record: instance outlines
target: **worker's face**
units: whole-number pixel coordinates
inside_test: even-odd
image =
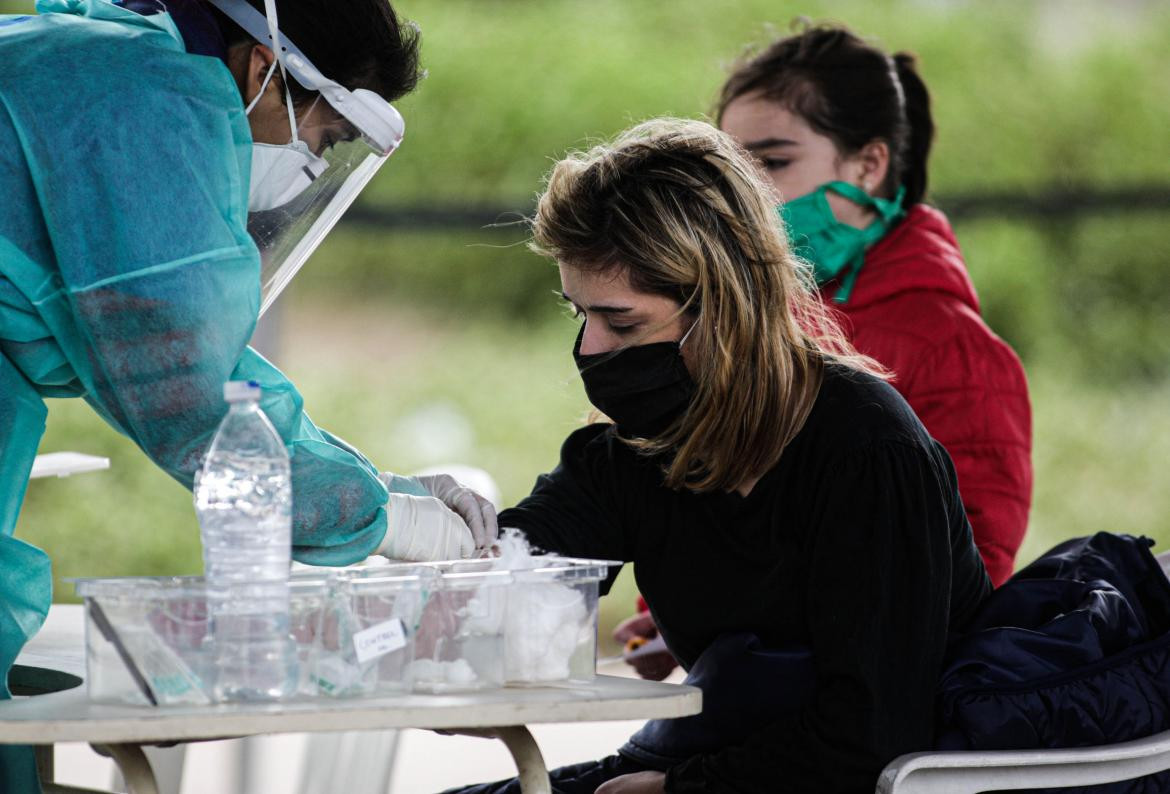
[[[803,118],[779,103],[756,94],[747,94],[732,101],[724,111],[720,126],[754,156],[778,191],[782,200],[787,201],[806,195],[827,182],[841,181],[856,185],[872,195],[882,185],[888,161],[880,162],[883,152],[866,149],[856,155],[843,156],[832,139],[813,130]],[[872,212],[829,190],[826,196],[837,220],[862,228],[873,220]]]
[[[357,131],[325,101],[319,97],[304,106],[294,106],[293,110],[297,125],[296,134],[315,155],[322,156],[333,144],[354,139]],[[259,99],[248,116],[253,139],[256,143],[286,144],[293,140],[282,74],[278,66]],[[250,47],[247,54],[247,64],[242,87],[245,107],[260,93],[273,62],[273,52],[267,47],[258,44]]]
[[[586,271],[562,264],[560,270],[562,293],[576,315],[584,319],[584,330],[579,351],[583,356],[611,352],[624,347],[668,341],[679,341],[694,322],[692,316],[679,314],[680,303],[668,297],[637,291],[631,286],[627,269],[621,266],[602,271]],[[685,362],[687,351],[685,346],[683,352]]]

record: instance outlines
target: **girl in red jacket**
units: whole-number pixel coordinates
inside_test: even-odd
[[[889,55],[840,26],[816,26],[777,41],[737,66],[723,86],[716,114],[718,123],[760,161],[785,201],[780,211],[802,256],[812,263],[825,300],[837,308],[855,346],[894,372],[893,383],[956,463],[961,494],[979,549],[995,586],[1008,578],[1026,528],[1032,486],[1030,409],[1024,372],[1016,355],[981,319],[978,300],[951,227],[942,212],[924,203],[928,179],[927,163],[934,132],[928,92],[909,53]]]
[[[962,499],[981,555],[996,587],[1009,577],[1026,528],[1032,485],[1030,408],[1024,371],[1016,355],[981,319],[978,300],[951,227],[942,212],[924,203],[928,179],[927,163],[934,132],[928,92],[909,53],[889,55],[841,26],[818,25],[778,40],[738,64],[724,84],[715,113],[719,127],[737,139],[761,163],[785,202],[780,207],[793,246],[813,267],[825,301],[837,309],[839,321],[859,351],[877,360],[894,374],[892,383],[954,460]],[[636,665],[646,677],[661,678],[675,666],[665,654],[641,656]],[[614,635],[621,641],[653,631],[648,614],[627,620]]]

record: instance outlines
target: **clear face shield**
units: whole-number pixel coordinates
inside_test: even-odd
[[[282,37],[277,29],[274,0],[265,0],[267,19],[244,0],[209,0],[260,43],[271,45],[286,81],[290,76],[305,88],[320,93],[310,108],[297,119],[288,101],[293,140],[284,145],[256,144],[253,151],[252,188],[249,204],[248,231],[260,250],[261,260],[261,315],[267,310],[403,138],[404,124],[396,109],[376,93],[363,89],[349,90],[322,75],[293,43]]]

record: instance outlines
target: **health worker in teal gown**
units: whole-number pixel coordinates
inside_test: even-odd
[[[120,0],[39,0],[34,16],[0,16],[0,646],[0,697],[13,659],[42,622],[50,602],[49,562],[43,552],[11,536],[46,419],[45,397],[80,397],[188,489],[225,408],[221,387],[226,380],[254,380],[263,387],[262,407],[287,443],[292,458],[294,558],[315,564],[347,564],[377,552],[400,559],[442,559],[468,555],[494,538],[495,520],[490,504],[447,477],[405,478],[378,471],[363,455],[309,421],[297,390],[275,367],[247,346],[260,313],[403,137],[402,119],[388,102],[412,90],[419,76],[416,28],[399,20],[385,0]],[[0,792],[38,791],[31,751],[0,747]]]

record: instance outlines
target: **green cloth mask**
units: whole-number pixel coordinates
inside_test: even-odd
[[[870,195],[854,185],[840,181],[832,181],[805,195],[779,205],[778,211],[785,225],[789,241],[795,254],[813,265],[815,279],[820,286],[840,278],[840,286],[833,298],[834,302],[843,304],[847,302],[863,263],[866,249],[883,237],[906,214],[902,206],[905,190],[902,186],[892,200]],[[825,194],[830,190],[874,212],[878,215],[869,226],[861,229],[839,221],[834,215]]]

